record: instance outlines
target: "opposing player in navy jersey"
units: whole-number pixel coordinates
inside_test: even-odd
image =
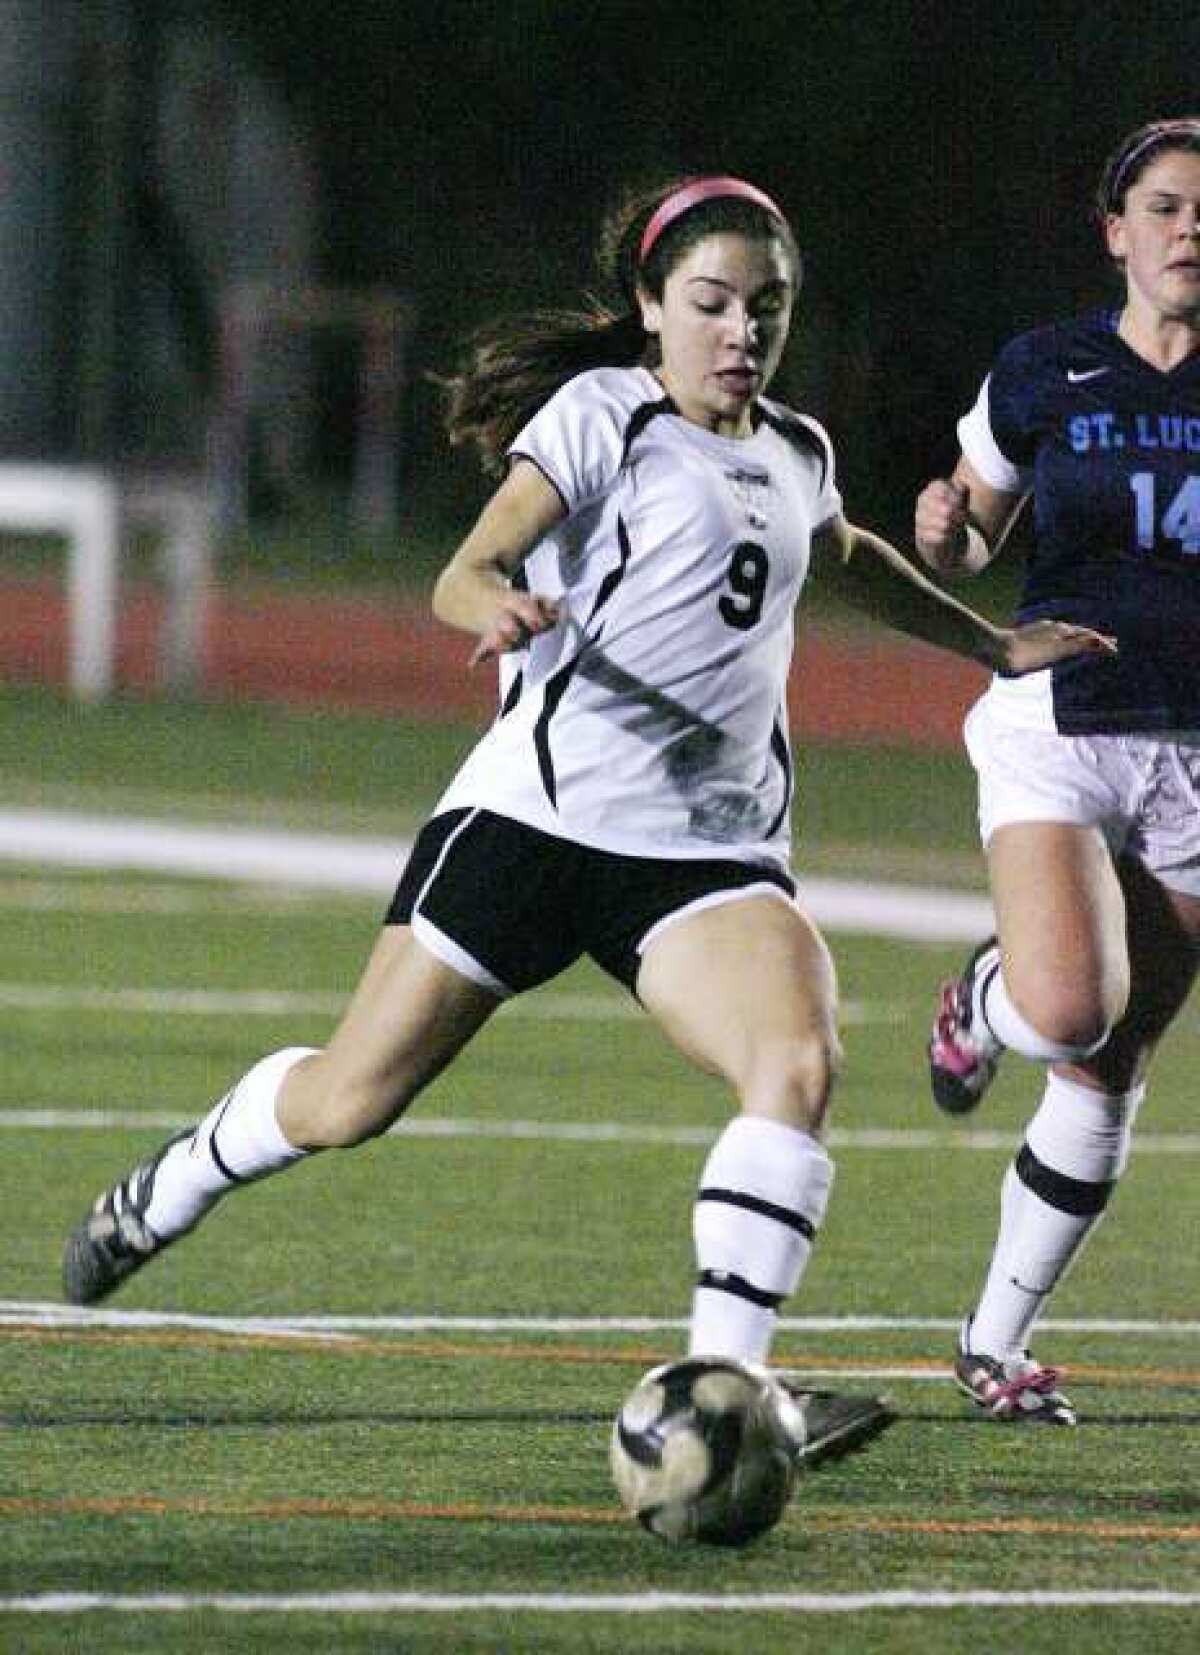
[[[963,1326],[955,1372],[960,1389],[996,1418],[1072,1424],[1075,1416],[1053,1373],[1027,1355],[1032,1322],[1104,1211],[1125,1165],[1152,1051],[1190,993],[1200,952],[1200,118],[1156,122],[1129,135],[1107,165],[1097,203],[1107,247],[1124,278],[1121,307],[1022,335],[1001,351],[975,405],[958,426],[963,453],[952,478],[928,484],[916,504],[916,542],[927,561],[944,575],[981,568],[999,548],[1026,498],[1032,496],[1035,524],[1019,614],[1025,619],[1070,614],[1116,638],[1116,654],[1080,656],[1019,680],[998,677],[967,718],[966,739],[979,776],[980,812],[998,928],[942,993],[929,1050],[935,1100],[953,1114],[977,1105],[1006,1047],[1050,1065],[1044,1094],[1004,1185],[999,1236],[981,1298]]]
[[[289,1048],[262,1059],[201,1122],[104,1192],[65,1248],[64,1289],[73,1302],[95,1302],[195,1223],[228,1191],[322,1149],[354,1146],[386,1130],[511,995],[541,984],[586,953],[624,984],[690,1059],[727,1079],[741,1108],[706,1160],[694,1215],[699,1276],[690,1325],[691,1352],[765,1361],[779,1304],[796,1288],[825,1211],[834,1169],[819,1138],[838,1052],[834,970],[822,938],[796,902],[788,848],[792,777],[784,702],[795,607],[814,555],[862,602],[912,631],[1010,671],[1108,644],[1094,631],[1051,619],[1000,630],[944,596],[885,542],[845,522],[826,433],[765,396],[783,349],[800,280],[800,256],[781,210],[756,187],[735,178],[695,178],[628,205],[609,234],[621,307],[494,329],[450,384],[450,434],[475,441],[504,478],[435,586],[434,610],[502,662],[502,712],[455,777],[416,843],[363,978],[326,1049]],[[816,1462],[875,1437],[892,1418],[878,1398],[806,1392],[798,1456]]]

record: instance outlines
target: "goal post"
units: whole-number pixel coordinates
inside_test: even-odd
[[[93,469],[42,464],[0,464],[0,528],[59,536],[67,540],[68,681],[71,691],[81,699],[92,701],[104,698],[112,690],[115,668],[120,522],[119,490],[111,477]]]
[[[160,534],[165,603],[158,650],[160,680],[165,688],[178,691],[196,688],[202,680],[207,603],[212,579],[212,541],[206,488],[157,478],[121,479],[114,474],[88,467],[50,464],[0,463],[0,529],[57,536],[67,541],[67,681],[70,692],[83,701],[103,701],[115,688],[121,559],[126,532],[133,525],[146,525]]]

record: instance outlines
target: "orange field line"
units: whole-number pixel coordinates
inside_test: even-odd
[[[279,1521],[314,1518],[354,1521],[426,1521],[605,1526],[630,1522],[621,1510],[581,1506],[489,1505],[468,1502],[442,1503],[343,1498],[305,1498],[234,1502],[185,1498],[171,1499],[146,1496],[35,1498],[0,1496],[0,1517],[126,1516],[201,1517]],[[842,1514],[808,1508],[800,1501],[786,1517],[810,1532],[855,1532],[893,1535],[1067,1537],[1105,1541],[1164,1541],[1192,1544],[1200,1540],[1200,1524],[1140,1523],[1092,1520],[1005,1518],[926,1519]]]
[[[620,1348],[493,1341],[482,1335],[478,1341],[412,1340],[402,1336],[387,1340],[354,1334],[297,1333],[288,1335],[254,1331],[232,1333],[194,1329],[55,1327],[15,1323],[0,1327],[0,1339],[54,1342],[80,1341],[98,1344],[126,1344],[130,1342],[159,1346],[241,1350],[266,1348],[308,1354],[318,1353],[454,1360],[535,1361],[544,1365],[625,1365],[642,1367],[669,1359],[661,1348],[630,1347]],[[828,1370],[868,1376],[878,1368],[904,1369],[917,1372],[950,1367],[943,1351],[932,1357],[851,1357],[806,1353],[776,1353],[775,1364],[789,1370]],[[1064,1369],[1073,1381],[1090,1383],[1136,1383],[1159,1387],[1200,1388],[1200,1370],[1070,1364]]]
[[[205,1516],[236,1519],[255,1518],[282,1520],[301,1518],[333,1518],[343,1520],[433,1520],[471,1522],[609,1524],[629,1521],[621,1510],[538,1505],[488,1506],[467,1502],[441,1503],[344,1498],[302,1498],[240,1502],[143,1496],[32,1498],[0,1495],[0,1517],[107,1516]]]
[[[234,1333],[196,1329],[121,1328],[76,1326],[49,1327],[33,1324],[12,1324],[0,1328],[0,1338],[55,1342],[80,1340],[100,1344],[126,1344],[132,1341],[157,1346],[239,1349],[269,1349],[307,1354],[318,1353],[460,1359],[467,1357],[477,1360],[482,1355],[501,1361],[537,1361],[552,1364],[648,1364],[666,1359],[662,1349],[628,1348],[617,1350],[602,1347],[503,1342],[466,1343],[439,1340],[379,1339],[363,1335],[319,1332],[288,1334],[253,1331]]]
[[[1109,1520],[1032,1519],[1018,1518],[931,1519],[850,1516],[806,1511],[801,1504],[792,1513],[808,1528],[894,1534],[978,1536],[984,1535],[1061,1536],[1102,1540],[1169,1540],[1179,1542],[1200,1542],[1200,1524],[1170,1524],[1126,1523]]]

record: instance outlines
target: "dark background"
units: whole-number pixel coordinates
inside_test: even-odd
[[[168,211],[139,216],[129,205],[152,187],[164,130],[147,116],[161,89],[168,36],[183,26],[221,40],[283,103],[313,158],[313,280],[345,287],[389,286],[414,304],[398,463],[406,510],[458,515],[482,487],[468,458],[446,450],[427,373],[447,366],[463,333],[495,313],[572,300],[592,283],[591,244],[606,206],[628,180],[700,169],[740,172],[765,186],[788,210],[807,260],[807,281],[781,392],[824,420],[834,437],[849,513],[902,533],[915,486],[954,457],[953,428],[1001,340],[1013,331],[1115,294],[1088,209],[1104,157],[1127,130],[1153,117],[1199,110],[1200,9],[1193,0],[1156,4],[896,4],[885,0],[731,3],[605,0],[419,0],[330,5],[313,0],[44,0],[88,24],[69,102],[77,133],[72,201],[79,268],[62,318],[52,446],[102,460],[155,445],[155,424],[136,403],[149,374],[134,300],[140,266],[155,262],[168,299],[172,348],[158,350],[156,409],[179,400],[196,435],[212,413],[223,255],[198,256]],[[334,370],[326,386],[318,461],[333,470],[345,463],[351,414]],[[202,164],[206,133],[183,134]]]
[[[613,187],[632,174],[720,168],[755,178],[787,206],[808,261],[809,289],[791,352],[789,388],[832,426],[850,499],[890,517],[928,468],[953,453],[953,417],[972,394],[997,343],[1012,331],[1112,294],[1088,206],[1103,159],[1125,131],[1151,117],[1200,110],[1200,6],[1173,5],[806,3],[554,3],[550,0],[364,6],[336,8],[293,2],[282,21],[231,0],[226,10],[261,61],[314,115],[327,191],[323,246],[337,280],[398,280],[418,294],[425,363],[440,363],[460,330],[494,310],[573,295],[587,279],[590,241]]]

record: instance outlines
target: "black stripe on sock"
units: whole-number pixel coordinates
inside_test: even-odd
[[[1030,1190],[1051,1207],[1074,1216],[1084,1217],[1099,1214],[1107,1206],[1115,1186],[1115,1180],[1099,1183],[1083,1181],[1058,1172],[1041,1162],[1024,1142],[1015,1160],[1015,1169],[1019,1178]]]
[[[799,1234],[810,1242],[815,1240],[816,1230],[811,1221],[802,1213],[781,1206],[747,1192],[715,1187],[705,1187],[698,1192],[697,1201],[717,1201],[753,1212],[782,1224]]]
[[[982,1020],[987,1028],[993,1039],[1002,1045],[991,1024],[987,1014],[987,996],[995,980],[1000,976],[1002,968],[1001,962],[998,958],[996,962],[986,974],[976,996]]]
[[[247,1181],[244,1177],[237,1174],[229,1167],[222,1157],[216,1145],[216,1134],[233,1099],[232,1090],[225,1099],[219,1116],[209,1136],[208,1147],[211,1158],[222,1176],[234,1184],[241,1184]]]
[[[732,1272],[716,1270],[707,1270],[700,1272],[697,1281],[698,1287],[728,1293],[763,1308],[775,1309],[782,1303],[785,1295],[772,1293],[759,1288]]]

